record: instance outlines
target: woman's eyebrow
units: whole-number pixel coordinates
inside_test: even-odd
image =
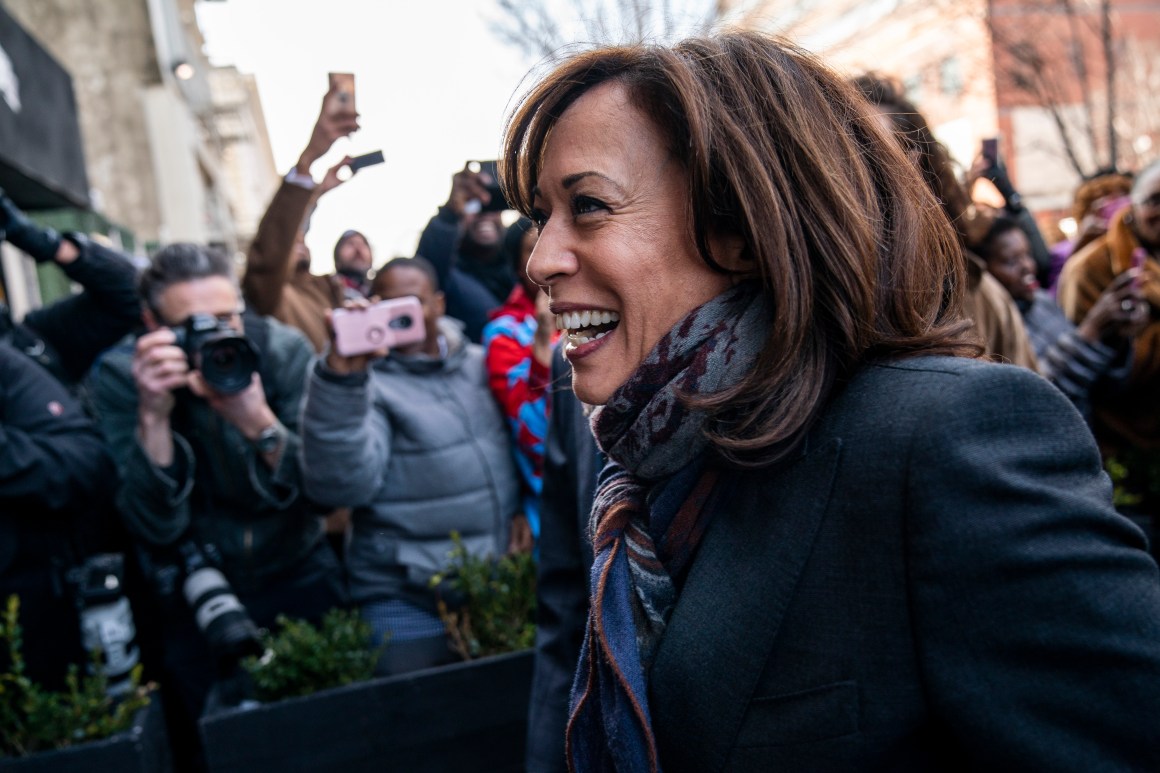
[[[584,171],[565,176],[562,180],[562,186],[567,190],[583,179],[590,177],[597,177],[618,188],[621,188],[615,181],[600,172],[592,171]]]

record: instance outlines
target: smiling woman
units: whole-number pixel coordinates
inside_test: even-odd
[[[965,272],[951,225],[901,149],[850,85],[801,49],[756,34],[732,33],[676,45],[600,48],[568,59],[528,92],[509,121],[501,170],[507,198],[541,228],[527,273],[549,291],[578,397],[593,405],[592,430],[608,459],[592,508],[591,608],[567,729],[568,763],[575,770],[859,770],[1156,768],[1160,753],[1139,711],[1160,712],[1160,586],[1138,530],[1114,512],[1091,437],[1063,398],[1034,373],[972,360],[959,295]]]

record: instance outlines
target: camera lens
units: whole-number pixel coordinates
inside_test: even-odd
[[[261,654],[262,649],[258,636],[257,630],[242,604],[232,590],[223,574],[215,567],[203,567],[189,574],[183,588],[186,599],[194,613],[195,619],[212,650],[222,656],[235,658]]]
[[[405,330],[410,328],[413,326],[414,322],[413,318],[409,315],[404,315],[392,319],[389,324],[392,328]]]
[[[258,367],[258,355],[256,350],[248,340],[232,332],[203,343],[200,350],[199,363],[200,369],[207,384],[216,391],[222,394],[233,394],[241,391],[248,387]]]

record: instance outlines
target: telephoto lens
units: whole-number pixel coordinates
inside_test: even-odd
[[[106,678],[106,693],[114,697],[127,693],[132,687],[131,673],[141,657],[135,640],[136,630],[128,598],[123,593],[124,562],[122,554],[101,554],[90,557],[80,566],[69,572],[69,580],[74,590],[79,616],[83,645],[86,651],[100,651],[99,668]]]
[[[257,627],[232,589],[224,575],[207,554],[214,555],[213,546],[206,546],[204,550],[190,540],[179,546],[184,565],[186,578],[183,584],[183,593],[212,652],[221,660],[236,661],[250,655],[259,656],[264,652]]]

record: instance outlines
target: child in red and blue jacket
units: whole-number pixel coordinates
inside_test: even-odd
[[[505,234],[502,252],[510,259],[520,281],[484,329],[483,337],[490,388],[508,420],[515,444],[516,461],[524,488],[524,511],[534,539],[538,540],[540,527],[539,506],[545,435],[548,423],[547,392],[551,352],[556,336],[554,318],[548,309],[547,298],[527,277],[526,266],[538,234],[529,221],[521,217]]]

